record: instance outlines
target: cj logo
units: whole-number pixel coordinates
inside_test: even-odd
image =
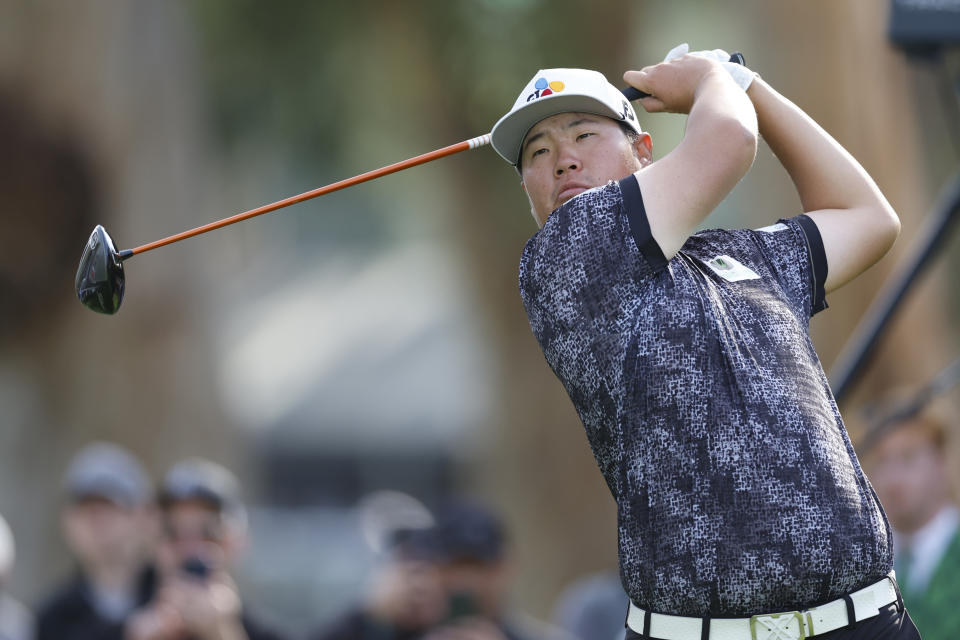
[[[621,120],[628,120],[632,121],[635,119],[635,115],[630,107],[629,102],[623,99],[622,103],[622,107]]]
[[[527,96],[527,102],[560,92],[564,90],[565,84],[560,81],[556,81],[548,82],[545,78],[541,77],[536,80],[534,87],[535,91]]]

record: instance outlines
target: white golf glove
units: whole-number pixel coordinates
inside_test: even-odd
[[[720,62],[723,67],[733,79],[738,86],[745,91],[748,89],[754,78],[755,74],[745,66],[729,61],[730,56],[726,51],[719,49],[690,52],[688,43],[682,43],[669,51],[665,57],[664,62],[668,62],[687,54],[702,57]]]

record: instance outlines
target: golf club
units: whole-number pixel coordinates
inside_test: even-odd
[[[97,225],[91,234],[83,251],[75,280],[76,293],[82,304],[99,313],[112,314],[117,312],[122,302],[125,288],[125,278],[122,262],[133,256],[198,235],[339,190],[470,149],[475,149],[489,144],[492,136],[488,133],[399,162],[296,195],[131,249],[117,251],[111,238],[102,225]],[[631,87],[622,90],[626,99],[633,101],[651,95]],[[744,64],[744,58],[739,52],[730,56],[730,62]]]

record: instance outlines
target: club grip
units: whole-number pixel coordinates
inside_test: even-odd
[[[633,87],[626,87],[621,90],[625,98],[629,101],[633,101],[651,96],[651,94],[644,92]],[[745,65],[745,60],[742,54],[736,51],[735,53],[731,54],[729,61],[741,65]]]

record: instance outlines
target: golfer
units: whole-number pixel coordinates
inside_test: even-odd
[[[625,82],[653,96],[640,101],[647,112],[688,113],[683,141],[661,159],[652,161],[652,142],[623,95],[597,72],[574,69],[540,70],[492,132],[492,145],[519,173],[539,228],[523,250],[518,283],[533,333],[579,413],[598,464],[618,505],[620,576],[630,599],[626,636],[678,640],[919,638],[895,584],[890,530],[883,511],[858,462],[808,332],[809,317],[826,307],[825,295],[859,275],[889,250],[901,227],[896,214],[859,163],[807,115],[749,70],[731,63],[723,50],[687,54],[685,45],[671,52],[664,63],[624,74]],[[694,231],[752,166],[760,132],[795,183],[804,212],[757,229]]]

